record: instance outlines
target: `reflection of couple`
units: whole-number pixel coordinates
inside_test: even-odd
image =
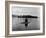
[[[26,18],[25,17],[25,22],[21,22],[21,24],[25,24],[26,29],[28,25],[28,23],[31,23],[27,21],[29,20]]]

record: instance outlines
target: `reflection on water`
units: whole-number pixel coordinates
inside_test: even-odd
[[[25,28],[25,24],[21,24],[21,22],[25,22],[25,18],[20,18],[12,17],[12,30],[14,31],[18,31],[29,30],[40,30],[40,18],[28,18],[28,22],[31,22],[29,23],[27,28]]]

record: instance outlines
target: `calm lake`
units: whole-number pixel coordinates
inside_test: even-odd
[[[12,17],[12,31],[19,31],[30,30],[40,30],[40,18],[28,18],[28,22],[30,22],[27,27],[26,29],[25,24],[21,24],[21,22],[25,22],[25,18],[20,18]]]

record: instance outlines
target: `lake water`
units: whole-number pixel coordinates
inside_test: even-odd
[[[28,18],[28,22],[31,22],[29,23],[27,28],[26,29],[25,24],[21,24],[21,22],[25,22],[25,18],[20,18],[12,17],[12,30],[15,31],[19,31],[30,30],[40,30],[40,18]]]

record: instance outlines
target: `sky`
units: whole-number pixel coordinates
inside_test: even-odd
[[[15,15],[27,15],[38,16],[39,18],[40,14],[40,8],[38,7],[22,7],[18,6],[14,7],[13,5],[12,10],[12,14]]]

